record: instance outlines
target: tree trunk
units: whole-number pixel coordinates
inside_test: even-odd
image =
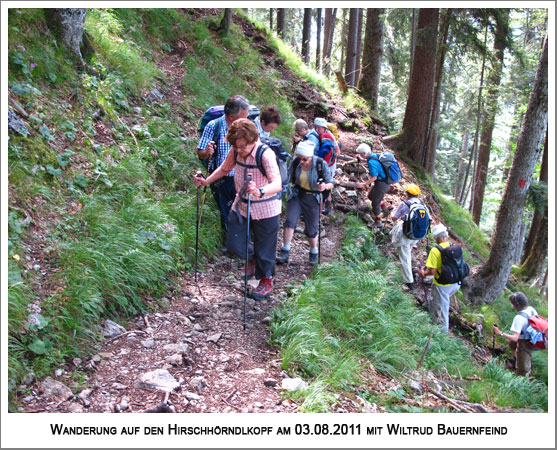
[[[366,26],[362,65],[362,75],[359,82],[359,87],[362,96],[368,100],[370,105],[370,110],[377,110],[379,88],[381,69],[381,62],[383,54],[384,19],[385,9],[368,8],[367,13]]]
[[[303,24],[302,37],[302,59],[305,64],[309,66],[310,60],[310,46],[311,30],[312,12],[312,8],[304,8]]]
[[[451,10],[444,10],[440,35],[438,43],[438,58],[436,64],[436,68],[435,81],[432,104],[431,120],[429,128],[429,133],[427,141],[426,158],[424,162],[426,173],[430,174],[432,182],[435,183],[435,168],[436,152],[438,140],[438,129],[440,114],[440,109],[442,85],[444,69],[444,64],[447,48],[447,43],[449,28]]]
[[[273,28],[273,8],[269,8],[269,28],[272,32]]]
[[[491,253],[487,262],[481,266],[478,272],[465,283],[465,292],[473,303],[492,303],[499,295],[506,285],[512,266],[512,257],[516,243],[520,226],[521,218],[532,176],[541,151],[541,145],[546,129],[548,117],[548,44],[546,35],[528,105],[514,157],[512,166],[497,218]]]
[[[474,183],[472,218],[478,226],[480,222],[486,185],[493,131],[495,124],[495,120],[498,110],[498,99],[499,87],[501,80],[503,68],[504,51],[506,46],[506,38],[508,33],[509,21],[509,9],[500,9],[496,18],[496,26],[494,46],[495,58],[491,72],[488,79],[489,86],[486,101],[484,119],[482,125],[482,133],[481,137]]]
[[[277,33],[279,37],[283,40],[285,40],[285,23],[286,9],[284,8],[277,8]]]
[[[469,131],[468,125],[466,128],[462,140],[461,152],[460,154],[455,187],[454,194],[454,198],[456,202],[459,202],[461,192],[461,188],[462,174],[464,166],[464,161],[468,153]]]
[[[363,16],[363,11],[364,11],[361,7],[358,11],[358,24],[357,28],[356,49],[355,70],[354,83],[355,88],[358,86],[361,74],[361,69],[362,47],[362,38]]]
[[[341,42],[341,53],[340,64],[339,69],[342,74],[344,68],[345,62],[345,58],[347,43],[347,22],[346,17],[347,13],[347,9],[343,7],[342,12],[342,19]]]
[[[349,8],[348,34],[347,39],[346,53],[345,80],[350,87],[355,87],[356,56],[357,50],[357,38],[358,24],[359,8]]]
[[[80,66],[85,66],[80,48],[83,38],[84,28],[84,24],[87,12],[87,8],[45,8],[44,13],[48,26],[54,33],[78,58]]]
[[[322,20],[322,8],[317,8],[317,27],[316,36],[317,40],[316,47],[316,70],[320,73],[322,69],[321,48],[321,42]]]
[[[429,112],[431,107],[435,70],[435,64],[439,8],[426,8],[419,11],[418,26],[416,42],[415,62],[410,81],[410,88],[401,132],[396,136],[384,138],[384,143],[390,147],[406,154],[412,161],[421,166],[424,160],[424,154],[429,122]]]
[[[324,72],[326,76],[329,76],[331,72],[331,58],[333,41],[335,24],[337,8],[325,8],[324,32],[323,53]]]
[[[528,236],[525,244],[520,273],[526,279],[532,279],[539,275],[543,270],[548,247],[548,206],[546,205],[541,212],[539,208],[535,209],[534,215]],[[546,130],[545,142],[539,181],[548,184],[548,135]]]
[[[223,17],[218,28],[219,32],[220,32],[226,35],[229,34],[230,30],[232,15],[232,9],[230,8],[225,8],[224,11]]]
[[[412,9],[411,24],[411,31],[410,54],[410,74],[409,79],[412,75],[414,64],[415,53],[416,41],[416,33],[417,17],[417,13],[418,9],[414,8]],[[408,89],[411,87],[409,82]]]
[[[483,83],[485,70],[486,56],[485,51],[483,54],[480,83],[478,94],[477,110],[476,121],[476,125],[474,137],[474,142],[468,163],[464,180],[463,185],[462,194],[460,199],[459,204],[464,207],[466,198],[465,200],[464,196],[467,192],[466,189],[467,183],[470,171],[476,151],[478,146],[479,130],[481,118],[481,109],[482,101]],[[486,27],[484,37],[484,48],[487,41],[487,25]]]

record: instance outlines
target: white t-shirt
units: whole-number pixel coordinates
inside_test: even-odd
[[[511,327],[511,331],[521,333],[524,328],[528,325],[528,319],[518,314],[514,318]],[[531,306],[529,306],[520,312],[524,312],[530,317],[537,315],[537,311]]]

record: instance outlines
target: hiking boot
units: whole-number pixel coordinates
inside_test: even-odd
[[[273,279],[264,277],[260,281],[258,286],[251,293],[251,298],[257,301],[265,299],[268,299],[273,288]]]
[[[247,278],[250,279],[252,278],[255,272],[256,263],[255,260],[248,260],[248,267]],[[245,265],[242,265],[240,269],[243,275],[245,272]]]
[[[288,262],[289,256],[289,250],[286,250],[281,248],[279,255],[276,258],[276,263],[279,264],[284,264]]]
[[[309,261],[310,265],[314,266],[318,264],[318,253],[310,253],[309,256]]]
[[[415,284],[413,283],[405,283],[405,284],[408,288],[410,291],[414,291],[416,288]]]
[[[374,227],[379,231],[383,231],[384,225],[383,227],[383,223],[380,217],[376,217],[374,220]]]
[[[323,215],[327,216],[331,213],[332,209],[332,207],[330,203],[328,204],[326,204],[324,210],[322,212]]]

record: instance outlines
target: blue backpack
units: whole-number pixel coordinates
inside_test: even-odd
[[[211,107],[206,110],[201,119],[198,129],[199,136],[201,136],[207,124],[211,121],[220,117],[224,115],[224,105],[217,105]],[[260,115],[260,111],[256,106],[250,105],[248,112],[248,119],[253,121]],[[218,127],[214,129],[216,130],[215,136],[218,136]],[[213,139],[215,142],[217,140]]]
[[[400,168],[398,163],[392,153],[384,152],[379,155],[379,156],[374,153],[371,153],[370,157],[378,160],[381,164],[386,175],[385,179],[380,181],[384,181],[388,184],[393,184],[399,181],[402,177]]]
[[[409,211],[406,215],[403,224],[403,232],[406,237],[413,240],[422,240],[427,234],[430,226],[431,220],[427,207],[420,202],[403,201],[409,207]]]

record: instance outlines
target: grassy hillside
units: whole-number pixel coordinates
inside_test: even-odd
[[[253,39],[255,26],[246,21],[234,23],[230,36],[220,36],[212,30],[220,18],[218,10],[89,9],[85,29],[95,51],[88,63],[101,75],[97,76],[75,70],[75,58],[53,38],[40,9],[12,9],[9,14],[9,88],[12,105],[17,104],[26,112],[27,134],[10,134],[8,144],[9,172],[9,288],[9,380],[12,393],[28,370],[45,377],[58,362],[88,355],[97,339],[102,318],[117,318],[123,325],[133,315],[164,306],[164,293],[174,289],[173,277],[193,268],[195,235],[196,192],[189,175],[200,166],[195,152],[198,120],[207,106],[223,103],[229,96],[240,93],[261,108],[273,103],[279,107],[284,121],[274,134],[290,143],[291,125],[297,111],[296,96],[302,88],[295,80],[298,75],[316,90],[331,88],[322,77],[305,69],[295,54],[276,38]],[[396,270],[385,261],[361,228],[352,223],[346,232],[343,262],[321,270],[275,312],[272,340],[283,349],[284,367],[293,367],[314,381],[307,410],[323,410],[335,389],[352,389],[363,374],[359,360],[371,361],[380,373],[391,376],[407,372],[419,358],[429,321],[400,290]],[[432,370],[476,374],[482,371],[471,362],[460,342],[436,335],[426,367]],[[202,265],[217,254],[221,239],[216,210],[208,194],[200,231],[200,253]],[[521,392],[542,392],[530,400],[504,400],[503,404],[543,406],[544,383],[526,381]],[[504,298],[483,312],[487,322],[508,323],[512,313]],[[495,399],[505,376],[497,362],[475,395],[491,390]],[[462,230],[474,228],[466,215],[452,207],[443,209],[448,225],[461,223]],[[486,255],[488,239],[458,230],[459,235],[474,241],[479,254]],[[347,290],[368,292],[346,310],[340,296]],[[547,356],[536,356],[538,371],[547,384]],[[352,93],[344,99],[347,109],[363,102]],[[386,334],[384,322],[374,320],[381,313],[381,320],[395,323]],[[410,334],[406,322],[416,320],[416,328]],[[262,52],[273,55],[271,65]],[[285,66],[295,75],[285,76]],[[308,342],[320,343],[308,349]]]

